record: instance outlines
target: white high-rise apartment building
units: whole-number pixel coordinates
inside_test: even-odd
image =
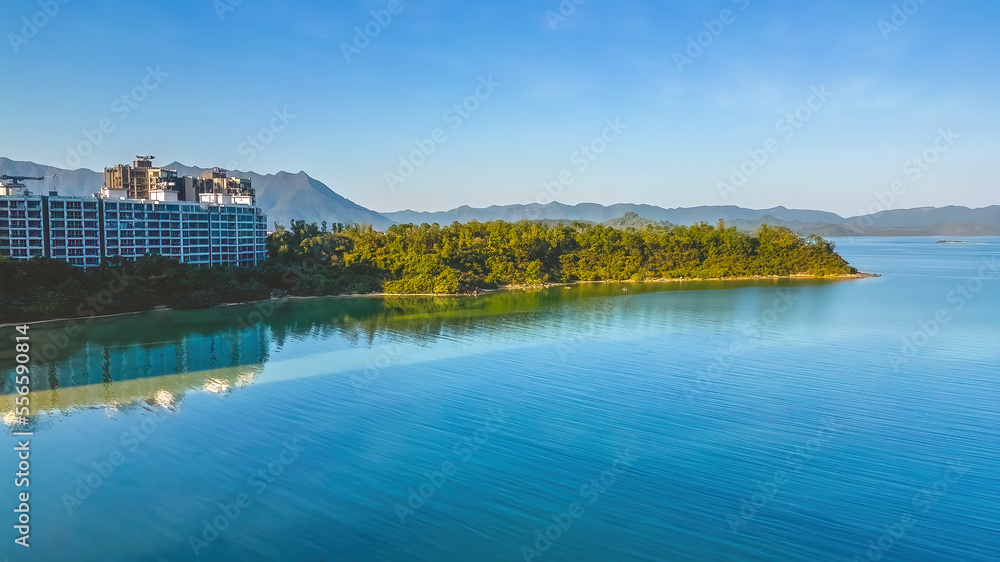
[[[164,182],[144,193],[150,198],[129,198],[127,189],[104,187],[100,193],[90,197],[70,197],[51,192],[46,195],[36,195],[19,185],[16,189],[8,186],[0,192],[0,255],[20,259],[42,256],[64,260],[75,266],[92,267],[99,265],[102,258],[118,256],[131,260],[149,254],[158,254],[196,265],[232,265],[253,266],[266,258],[267,221],[265,213],[256,205],[249,181],[226,177],[223,170],[208,171],[203,178],[177,178],[166,170],[163,176],[185,182],[188,197],[198,198],[194,201],[180,200],[178,196],[183,194]]]

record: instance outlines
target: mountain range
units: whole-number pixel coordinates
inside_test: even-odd
[[[669,208],[640,204],[603,205],[592,203],[569,205],[560,203],[493,206],[482,208],[463,206],[447,211],[425,212],[408,210],[379,213],[352,202],[304,172],[267,174],[234,170],[233,175],[250,178],[257,194],[257,203],[266,211],[270,223],[287,224],[294,218],[314,222],[370,224],[381,230],[398,223],[440,223],[499,220],[543,220],[548,223],[575,221],[602,223],[617,227],[639,226],[650,223],[673,224],[715,223],[720,219],[743,230],[754,230],[762,224],[786,226],[802,234],[817,234],[821,236],[903,236],[926,235],[961,236],[1000,235],[1000,206],[995,205],[978,209],[956,206],[888,210],[877,214],[845,218],[830,212],[779,207],[756,210],[733,206],[704,206],[688,208]],[[62,195],[86,196],[99,190],[103,181],[103,173],[85,169],[69,170],[0,157],[0,168],[3,174],[25,176],[46,176],[45,180],[28,187],[38,192],[58,191]],[[173,162],[164,167],[177,170],[180,175],[198,175],[206,169]]]
[[[650,205],[628,204],[604,205],[585,203],[572,206],[554,202],[546,204],[494,206],[483,208],[459,207],[450,211],[434,212],[405,211],[381,213],[395,222],[450,224],[455,221],[518,220],[581,221],[607,224],[613,226],[624,224],[620,220],[630,213],[652,222],[689,225],[701,222],[714,223],[721,219],[730,225],[746,230],[755,230],[762,224],[786,226],[803,234],[817,234],[823,236],[844,236],[969,235],[1000,235],[1000,205],[976,209],[956,206],[890,210],[876,214],[844,218],[834,213],[822,211],[789,209],[782,207],[756,210],[732,206],[707,206],[669,209]]]

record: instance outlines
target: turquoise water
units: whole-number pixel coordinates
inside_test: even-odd
[[[13,545],[15,439],[7,428],[1,462],[0,504],[6,513],[2,555],[19,560],[504,560],[824,560],[1000,561],[1000,286],[992,277],[1000,238],[969,238],[965,244],[935,244],[928,238],[838,240],[838,250],[855,266],[883,277],[856,281],[783,281],[649,285],[593,285],[457,299],[320,299],[205,311],[162,312],[84,322],[78,335],[67,335],[65,324],[36,325],[31,330],[35,359],[31,452],[31,549]],[[13,409],[11,362],[4,357],[0,411]]]

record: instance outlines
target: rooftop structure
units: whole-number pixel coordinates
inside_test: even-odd
[[[240,204],[253,205],[255,201],[255,194],[249,178],[230,177],[227,170],[218,167],[204,172],[198,177],[185,176],[181,177],[176,170],[152,166],[153,156],[138,155],[132,165],[120,164],[114,167],[105,168],[105,179],[101,196],[109,198],[149,199],[159,201],[179,201],[206,202],[218,204]]]
[[[156,167],[152,165],[153,156],[138,155],[132,166],[121,164],[105,169],[105,176],[104,189],[115,191],[120,190],[124,191],[124,197],[135,199],[153,199],[153,192],[176,192],[178,179],[177,172],[171,169]]]

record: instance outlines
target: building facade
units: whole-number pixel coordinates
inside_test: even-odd
[[[6,191],[7,195],[0,195],[0,255],[18,259],[45,256],[82,267],[95,267],[105,258],[119,256],[126,259],[134,259],[150,254],[158,254],[196,265],[256,265],[266,258],[267,218],[256,204],[248,180],[226,177],[225,171],[215,170],[211,178],[177,178],[174,172],[175,184],[191,184],[193,200],[183,200],[174,185],[158,184],[139,189],[140,183],[113,183],[92,197],[70,197],[51,192],[47,195],[36,195],[25,189]],[[170,177],[171,170],[160,169],[155,177]],[[125,165],[122,177],[135,178]],[[142,198],[131,197],[129,192],[146,194]]]

